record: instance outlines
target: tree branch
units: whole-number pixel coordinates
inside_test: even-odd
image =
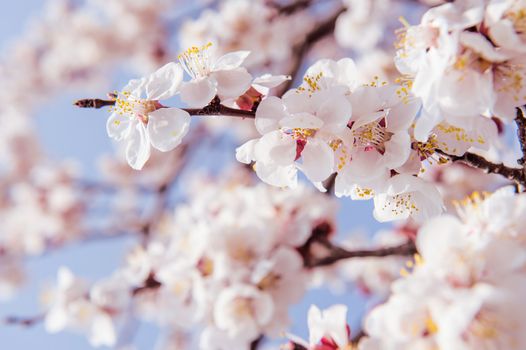
[[[255,119],[255,111],[244,110],[232,108],[222,105],[217,95],[208,105],[201,109],[187,108],[181,108],[193,116],[225,116]],[[98,109],[103,107],[115,105],[115,100],[92,99],[88,98],[86,99],[81,99],[74,102],[75,105],[81,108],[93,108]]]
[[[516,109],[516,115],[515,122],[517,126],[517,134],[520,145],[521,150],[523,156],[516,162],[526,168],[526,118],[524,114],[524,109],[521,107]]]
[[[487,173],[496,174],[500,175],[523,186],[526,186],[526,177],[523,169],[507,167],[502,163],[493,163],[487,160],[483,157],[473,153],[467,152],[461,156],[452,155],[436,148],[436,153],[445,156],[453,162],[460,162],[469,166],[482,170]]]
[[[306,267],[312,268],[331,265],[341,260],[353,258],[378,257],[397,256],[409,256],[414,255],[417,251],[414,242],[410,240],[402,245],[369,250],[349,250],[336,246],[331,245],[326,256],[319,258],[314,257],[310,260],[306,261]]]
[[[45,314],[41,314],[34,316],[25,318],[21,317],[11,316],[7,316],[2,322],[3,324],[8,325],[16,325],[20,326],[29,327],[33,326],[43,321],[45,317]]]

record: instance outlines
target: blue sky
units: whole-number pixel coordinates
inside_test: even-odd
[[[97,156],[104,152],[112,152],[111,144],[105,133],[106,114],[102,111],[79,110],[72,107],[72,101],[81,96],[74,92],[68,92],[52,99],[40,107],[35,119],[41,140],[50,156],[57,159],[73,158],[79,161],[88,176],[96,176],[95,167]],[[54,281],[57,269],[62,265],[70,266],[74,273],[92,280],[108,275],[120,265],[124,252],[133,245],[133,239],[121,238],[70,246],[62,250],[38,257],[28,259],[26,266],[29,276],[29,282],[16,296],[11,302],[0,304],[0,318],[7,315],[28,316],[39,314],[38,293],[43,286]],[[14,326],[0,326],[0,337],[4,349],[37,349],[52,348],[58,350],[74,349],[79,350],[91,349],[85,338],[75,334],[66,332],[51,336],[45,332],[42,325],[30,328],[22,328]],[[38,16],[42,9],[44,1],[38,0],[11,1],[3,5],[3,10],[0,14],[0,46],[4,55],[7,43],[25,30],[25,25],[30,18]],[[368,232],[372,232],[381,226],[372,219],[372,202],[351,202],[345,199],[341,204],[342,209],[339,214],[339,225],[343,233],[356,228],[367,228]],[[302,303],[294,307],[292,311],[296,322],[292,332],[305,336],[305,320],[308,307],[312,302],[324,307],[339,302],[355,304],[351,296],[340,296],[333,298],[325,291],[315,291],[310,293]],[[137,349],[152,349],[156,339],[157,330],[152,325],[141,325],[135,338]],[[361,314],[352,310],[349,319],[355,325]],[[233,160],[233,153],[227,156]]]

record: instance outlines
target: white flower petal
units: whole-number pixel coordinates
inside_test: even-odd
[[[131,117],[126,115],[121,115],[115,112],[109,116],[106,124],[106,128],[108,136],[118,141],[119,141],[126,137],[130,131],[131,123]]]
[[[236,149],[236,159],[240,162],[246,164],[250,164],[254,159],[255,161],[255,150],[254,150],[256,143],[260,140],[258,139],[253,139],[248,141]]]
[[[150,142],[146,128],[143,123],[137,122],[134,127],[132,124],[131,128],[127,147],[126,148],[126,158],[129,164],[133,169],[140,170],[144,165],[150,156]]]
[[[193,108],[202,108],[209,104],[215,96],[217,92],[216,82],[208,78],[202,78],[200,79],[194,80],[187,82],[183,82],[180,89],[181,95],[181,100],[189,106]]]
[[[178,91],[183,79],[184,71],[180,64],[172,62],[170,62],[159,69],[148,77],[148,81],[146,85],[146,94],[149,100],[160,100],[169,98],[175,95]]]
[[[164,152],[170,151],[180,144],[183,138],[188,133],[190,122],[190,117],[189,113],[178,108],[161,108],[149,114],[149,119],[147,127],[148,132],[152,146],[161,151]]]
[[[231,70],[240,67],[249,55],[251,51],[237,51],[235,52],[231,52],[224,55],[217,60],[212,67],[212,71],[227,70]]]
[[[310,180],[316,182],[325,180],[333,172],[334,162],[334,153],[331,147],[323,141],[314,139],[307,140],[307,142],[301,154],[302,162],[301,169]]]
[[[279,127],[278,122],[287,115],[285,112],[285,108],[282,100],[277,97],[271,96],[261,102],[257,109],[256,114],[255,121],[256,129],[262,134],[264,134],[277,129]]]
[[[237,68],[232,70],[223,70],[214,72],[211,74],[217,83],[217,93],[219,97],[223,100],[232,98],[236,98],[240,96],[244,93],[250,88],[252,77],[245,68]]]

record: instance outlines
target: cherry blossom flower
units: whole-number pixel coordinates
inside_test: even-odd
[[[256,162],[255,167],[256,172],[262,180],[272,185],[294,187],[297,182],[297,168],[301,169],[312,182],[324,181],[333,171],[334,163],[334,152],[330,145],[331,141],[339,139],[339,135],[345,132],[352,112],[351,106],[345,95],[347,87],[342,85],[335,85],[334,79],[330,77],[325,78],[319,74],[314,77],[305,76],[308,88],[301,86],[296,90],[291,90],[281,99],[274,97],[270,97],[261,102],[256,113],[256,128],[263,137],[249,141],[237,149],[236,154],[237,159],[244,163]],[[302,162],[295,162],[301,158]]]
[[[249,51],[239,51],[228,53],[214,60],[210,56],[209,50],[212,43],[199,47],[191,47],[178,56],[182,66],[191,78],[191,81],[182,83],[180,88],[181,94],[181,99],[191,107],[197,108],[201,108],[207,105],[216,95],[222,100],[235,99],[242,95],[251,86],[252,76],[241,66],[250,53]]]
[[[107,124],[107,131],[109,136],[119,142],[126,142],[126,158],[130,166],[135,169],[141,169],[150,157],[151,146],[163,152],[170,151],[179,145],[189,129],[190,117],[189,113],[179,108],[166,108],[160,104],[159,100],[170,98],[179,92],[183,77],[183,69],[177,63],[169,63],[149,76],[141,79],[130,81],[117,96],[112,114],[109,118]]]

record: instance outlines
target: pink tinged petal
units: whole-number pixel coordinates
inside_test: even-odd
[[[152,146],[161,151],[164,152],[170,151],[180,144],[183,138],[188,133],[190,122],[190,117],[189,113],[178,108],[161,108],[149,114],[149,119],[147,129]]]
[[[122,89],[123,92],[127,92],[131,94],[131,96],[135,97],[140,98],[145,88],[146,82],[147,84],[147,80],[146,78],[143,78],[139,79],[134,79],[130,80],[126,86]]]
[[[309,339],[309,345],[313,345],[317,344],[320,339],[323,338],[325,330],[323,326],[323,322],[321,310],[315,305],[311,305],[308,312],[308,317]]]
[[[491,62],[501,62],[506,60],[510,58],[510,56],[502,53],[501,51],[497,51],[494,45],[485,37],[482,34],[478,33],[463,31],[460,35],[460,42],[465,46],[472,49],[475,52],[481,55],[482,57]]]
[[[217,83],[217,93],[219,97],[223,100],[232,98],[236,98],[242,95],[250,88],[252,77],[245,68],[238,68],[231,70],[224,70],[213,72],[211,75]]]
[[[301,154],[302,160],[301,169],[310,180],[316,182],[325,180],[333,171],[334,165],[334,153],[331,147],[323,141],[312,139],[307,142]]]
[[[281,187],[295,188],[297,185],[297,170],[296,166],[292,165],[286,166],[281,166],[274,164],[267,164],[263,162],[258,161],[255,165],[255,169],[256,173],[261,180],[270,185]]]
[[[307,113],[298,113],[293,115],[287,116],[280,120],[279,124],[282,128],[291,129],[299,128],[302,129],[314,129],[316,130],[320,128],[324,125],[323,121],[319,118],[311,114]]]
[[[291,76],[289,75],[277,75],[277,76],[269,74],[265,74],[261,76],[254,79],[253,84],[268,88],[273,88],[277,86],[278,86],[286,81],[291,80]]]
[[[138,170],[142,169],[142,168],[150,156],[150,142],[146,128],[143,123],[138,122],[131,128],[127,147],[126,148],[126,158],[129,164],[133,169]]]
[[[45,330],[50,333],[57,333],[65,329],[68,323],[68,316],[64,308],[55,306],[47,312],[44,323]]]
[[[255,160],[255,146],[259,139],[254,139],[247,141],[247,142],[236,149],[236,159],[240,162],[245,164],[249,164],[253,161]]]
[[[378,88],[367,86],[361,86],[354,91],[350,96],[350,102],[352,106],[352,111],[353,115],[352,120],[359,120],[363,116],[378,111],[384,107],[384,102],[380,97]]]
[[[256,128],[261,134],[264,134],[279,128],[278,124],[280,120],[286,116],[285,109],[283,102],[278,97],[270,96],[261,102],[257,109],[256,114],[255,122]]]
[[[227,70],[231,70],[240,67],[249,55],[251,51],[238,51],[234,52],[228,53],[221,57],[213,64],[212,71]]]
[[[499,21],[489,27],[489,34],[491,38],[498,46],[514,50],[521,52],[525,52],[526,49],[520,39],[516,32],[512,22],[508,21]]]
[[[131,125],[131,117],[124,115],[124,116],[117,113],[112,113],[108,119],[106,124],[106,128],[108,136],[118,141],[122,140],[124,138],[129,134]]]
[[[274,163],[281,166],[286,166],[294,163],[296,155],[296,147],[297,149],[296,141],[291,137],[278,130],[263,135],[254,146],[254,154],[257,161],[262,161],[266,163]]]
[[[334,341],[339,347],[343,348],[348,345],[349,341],[349,335],[347,325],[347,321],[346,317],[347,313],[347,306],[343,305],[334,305],[324,311],[324,318],[326,321],[326,326],[328,330],[328,334]]]
[[[290,90],[284,94],[282,98],[283,102],[288,113],[294,114],[295,113],[308,113],[313,114],[316,112],[318,105],[315,104],[309,94],[305,92],[301,92],[297,90]]]
[[[327,132],[333,133],[337,133],[346,128],[349,121],[351,117],[352,111],[351,105],[345,96],[336,96],[323,103],[317,111],[316,116],[322,120],[324,124],[322,129]]]
[[[424,109],[423,109],[420,116],[415,123],[414,136],[417,141],[424,142],[428,140],[430,132],[435,126],[441,122],[443,118],[440,114],[434,113],[429,113]]]
[[[104,346],[113,347],[117,340],[117,336],[114,324],[110,316],[102,313],[97,315],[93,321],[89,336],[89,340],[91,345],[95,347]]]
[[[202,108],[209,104],[215,96],[217,92],[216,82],[206,77],[201,79],[193,80],[187,82],[183,82],[180,89],[181,95],[181,100],[185,103],[192,108]]]
[[[146,94],[149,100],[160,100],[169,98],[175,95],[178,91],[183,79],[183,69],[180,64],[170,62],[156,71],[148,77],[148,81],[146,85]]]
[[[407,103],[399,103],[390,109],[386,117],[386,129],[391,132],[395,132],[407,130],[409,129],[421,107],[420,99],[415,99]]]
[[[344,58],[337,61],[338,71],[338,80],[342,83],[348,86],[349,88],[354,89],[358,85],[357,76],[358,76],[356,66],[354,61],[350,58]]]
[[[393,135],[390,140],[386,142],[385,147],[385,152],[382,158],[382,161],[385,167],[389,169],[394,169],[399,167],[403,165],[407,160],[411,151],[411,142],[409,134],[406,132],[400,132]]]

